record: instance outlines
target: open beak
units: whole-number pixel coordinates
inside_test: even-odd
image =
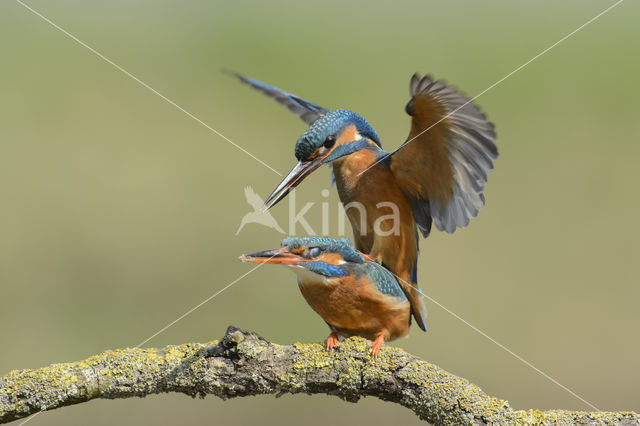
[[[320,157],[313,160],[304,162],[302,161],[298,162],[285,178],[281,182],[273,192],[268,197],[264,204],[264,209],[268,210],[288,195],[288,193],[301,183],[305,178],[315,170],[324,164]]]
[[[303,261],[307,261],[308,259],[290,252],[285,246],[277,249],[257,252],[240,256],[240,260],[243,262],[249,262],[260,263],[275,264],[296,265]]]

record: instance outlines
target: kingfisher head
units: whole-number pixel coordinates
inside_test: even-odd
[[[242,261],[248,262],[289,265],[300,275],[306,271],[328,278],[344,277],[350,274],[348,264],[364,264],[367,259],[361,254],[355,250],[348,239],[336,239],[317,237],[307,237],[303,238],[287,238],[283,240],[280,248],[258,252],[241,256]]]
[[[265,205],[270,208],[281,200],[310,174],[324,164],[328,164],[338,159],[364,149],[370,149],[381,148],[380,140],[376,132],[363,117],[349,110],[339,109],[330,111],[318,118],[298,140],[295,146],[295,154],[298,162],[291,171],[276,188],[266,200]]]
[[[401,300],[407,300],[406,296],[396,280],[395,276],[381,265],[377,263],[370,257],[356,250],[348,239],[336,239],[320,237],[284,238],[280,248],[243,255],[239,258],[244,262],[248,262],[287,265],[298,275],[298,282],[302,284],[319,283],[326,283],[328,279],[351,278],[360,281],[364,277],[375,285],[380,292],[397,298]]]

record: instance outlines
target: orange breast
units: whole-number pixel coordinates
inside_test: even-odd
[[[397,183],[393,174],[384,164],[379,163],[360,175],[358,175],[376,162],[376,154],[369,150],[362,150],[334,162],[334,172],[336,179],[336,185],[342,202],[345,206],[347,216],[352,224],[357,249],[369,254],[405,281],[409,281],[417,256],[416,227],[411,203]]]
[[[396,298],[379,293],[365,277],[361,282],[350,277],[328,279],[324,282],[316,282],[299,284],[300,289],[308,304],[332,327],[340,333],[347,336],[357,335],[373,340],[382,334],[386,340],[393,340],[407,334],[409,329],[410,306],[408,301],[400,301]]]

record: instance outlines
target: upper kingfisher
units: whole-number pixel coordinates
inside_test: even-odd
[[[331,349],[339,337],[360,336],[372,340],[372,356],[377,355],[384,342],[396,339],[406,335],[409,330],[411,315],[410,303],[395,277],[380,264],[368,260],[354,249],[348,239],[334,239],[317,237],[286,238],[278,249],[262,251],[241,256],[240,260],[259,263],[282,264],[289,267],[297,274],[299,288],[305,299],[315,312],[319,314],[330,327],[331,332],[326,342],[327,349]]]
[[[433,222],[439,230],[452,233],[459,227],[465,227],[485,204],[483,192],[489,172],[493,169],[493,162],[498,156],[494,126],[472,100],[443,81],[414,74],[410,81],[410,99],[405,108],[406,113],[411,116],[411,126],[408,138],[400,147],[390,153],[384,151],[377,133],[362,116],[345,109],[330,110],[292,94],[250,78],[235,74],[241,81],[261,91],[287,107],[310,126],[295,144],[296,165],[266,200],[266,208],[272,207],[315,170],[325,164],[331,164],[339,195],[353,228],[356,249],[369,255],[396,275],[411,305],[412,312],[421,328],[426,331],[424,302],[417,283],[418,230],[427,238]],[[376,232],[377,219],[389,218],[389,205],[395,205],[399,223],[396,228]]]

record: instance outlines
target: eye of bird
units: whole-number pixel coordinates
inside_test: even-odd
[[[319,247],[312,247],[311,249],[310,247],[309,253],[310,257],[314,258],[318,257],[321,253],[321,251]]]
[[[328,135],[323,144],[324,147],[328,149],[332,148],[336,141],[336,139],[334,135]]]

